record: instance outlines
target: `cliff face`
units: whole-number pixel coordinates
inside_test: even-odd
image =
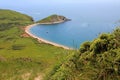
[[[47,24],[52,24],[64,22],[68,20],[70,20],[65,17],[60,15],[50,15],[52,16],[48,16],[48,17],[41,20],[36,23]]]

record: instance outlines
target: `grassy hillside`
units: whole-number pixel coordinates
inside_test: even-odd
[[[63,16],[57,15],[50,15],[52,16],[48,16],[48,17],[41,20],[36,23],[51,23],[61,21],[67,20],[68,19]]]
[[[37,80],[42,79],[45,74],[46,74],[45,79],[48,80],[120,80],[120,28],[118,28],[111,33],[104,33],[94,40],[90,42],[86,42],[81,45],[79,51],[70,51],[47,44],[41,43],[40,44],[37,40],[30,37],[21,36],[24,32],[22,29],[27,25],[34,23],[32,18],[24,14],[9,10],[0,10],[0,61],[0,80]],[[43,22],[51,21],[51,18],[49,17]],[[51,16],[56,17],[56,14]],[[59,18],[55,18],[56,22],[56,19],[59,20]]]
[[[33,20],[30,16],[23,14],[20,13],[15,11],[7,10],[0,9],[0,31],[7,29],[11,28],[9,27],[18,26],[23,26],[33,23]]]
[[[120,80],[120,28],[115,29],[112,33],[107,33],[109,34],[104,33],[100,35],[99,36],[99,37],[91,42],[87,42],[83,43],[80,47],[80,50],[78,52],[74,53],[73,54],[68,56],[67,60],[65,62],[55,66],[55,68],[46,76],[46,80]]]
[[[46,73],[58,62],[62,61],[67,54],[69,54],[69,52],[68,51],[61,48],[58,48],[54,46],[42,43],[38,43],[38,41],[37,40],[30,37],[26,37],[20,36],[23,34],[23,30],[20,29],[25,27],[21,27],[23,26],[34,23],[31,17],[28,16],[24,14],[19,13],[14,11],[8,10],[0,10],[0,47],[0,80],[34,80],[34,79],[43,77],[44,73]]]

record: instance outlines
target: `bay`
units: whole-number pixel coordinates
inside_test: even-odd
[[[101,33],[111,32],[114,29],[118,26],[120,25],[120,23],[118,22],[120,19],[120,3],[113,1],[115,0],[110,0],[114,2],[113,3],[108,1],[108,2],[97,3],[87,2],[87,1],[83,3],[68,3],[70,4],[54,3],[51,4],[47,3],[43,3],[45,4],[40,3],[36,5],[20,5],[16,7],[14,5],[12,6],[3,6],[0,8],[5,8],[15,10],[29,15],[33,17],[35,21],[42,19],[50,15],[55,14],[62,15],[72,20],[60,24],[50,25],[38,25],[31,28],[30,31],[33,34],[44,39],[60,44],[73,48],[77,48],[78,49],[83,42],[87,41],[91,41],[95,38]]]
[[[59,5],[57,8],[45,8],[44,15],[44,17],[41,17],[41,19],[55,13],[56,14],[64,15],[66,17],[71,19],[73,20],[64,23],[52,25],[39,25],[35,26],[30,29],[31,33],[32,33],[37,36],[50,41],[67,46],[73,48],[79,48],[79,47],[83,42],[87,41],[91,41],[95,38],[101,33],[108,32],[110,32],[118,26],[120,24],[117,22],[120,18],[120,11],[117,10],[119,9],[110,5],[109,4],[107,8],[105,5],[98,5],[94,4],[94,5],[89,4],[89,6],[81,5],[79,5],[79,4],[71,8],[71,5],[64,6],[63,10],[62,8],[61,10]],[[37,16],[36,20],[38,18]],[[41,13],[42,15],[42,12]],[[45,13],[46,12],[48,13]]]

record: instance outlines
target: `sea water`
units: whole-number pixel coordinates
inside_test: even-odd
[[[92,41],[95,37],[96,39],[98,35],[105,32],[110,32],[118,26],[118,22],[120,19],[120,8],[115,8],[118,6],[110,5],[104,5],[88,4],[87,6],[82,4],[82,5],[79,4],[75,6],[68,5],[61,8],[59,6],[55,8],[45,8],[43,13],[42,11],[40,17],[44,12],[44,18],[46,15],[46,17],[52,14],[58,14],[63,15],[68,18],[72,20],[60,24],[48,25],[39,25],[35,26],[30,29],[31,33],[32,33],[37,36],[50,41],[60,44],[70,47],[75,48],[79,48],[80,44],[86,41]],[[41,8],[40,10],[42,10]]]
[[[63,45],[74,48],[79,48],[82,43],[86,41],[91,41],[96,38],[97,38],[99,34],[103,33],[107,33],[110,32],[118,26],[119,26],[120,14],[120,3],[95,3],[87,2],[85,3],[79,3],[61,4],[43,4],[31,6],[30,5],[26,7],[25,6],[13,7],[12,6],[6,7],[5,8],[11,9],[27,14],[31,16],[35,19],[35,21],[42,19],[50,15],[55,14],[62,15],[72,20],[70,21],[64,22],[64,23],[49,25],[37,25],[31,28],[30,31],[33,34],[41,38]]]

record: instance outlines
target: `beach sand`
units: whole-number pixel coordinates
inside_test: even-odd
[[[38,41],[41,41],[45,43],[53,45],[57,47],[60,47],[66,49],[71,50],[73,49],[66,46],[55,43],[44,39],[36,36],[31,33],[30,32],[30,28],[36,26],[34,25],[39,25],[37,24],[31,24],[33,25],[26,26],[25,31],[28,35],[36,39],[38,39]]]

